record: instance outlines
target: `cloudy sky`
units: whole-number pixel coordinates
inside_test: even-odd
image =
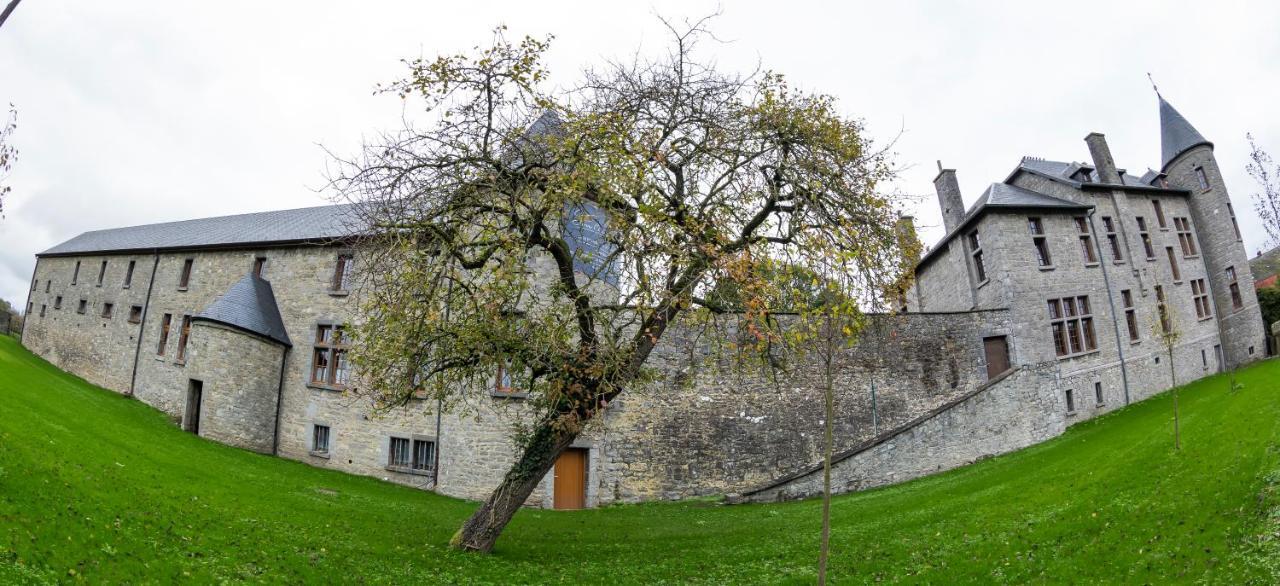
[[[666,40],[655,13],[683,19],[721,10],[713,28],[724,43],[705,48],[724,68],[749,70],[757,63],[786,74],[799,87],[836,95],[847,114],[865,119],[873,136],[894,144],[902,174],[895,189],[922,197],[915,212],[926,244],[942,235],[931,183],[938,158],[957,171],[968,204],[990,183],[1004,178],[1024,154],[1062,160],[1088,160],[1083,137],[1091,131],[1106,133],[1118,166],[1138,172],[1159,164],[1158,108],[1145,74],[1151,72],[1167,98],[1215,145],[1252,253],[1265,239],[1251,209],[1245,132],[1280,155],[1280,35],[1280,3],[1184,2],[1063,3],[989,2],[695,2],[451,2],[123,2],[26,0],[0,31],[0,100],[19,107],[18,160],[11,177],[13,191],[0,224],[0,297],[23,306],[36,253],[87,230],[244,212],[325,204],[323,145],[339,153],[355,151],[364,137],[398,126],[404,108],[396,97],[371,95],[375,85],[401,75],[400,59],[463,50],[488,40],[493,26],[506,23],[512,34],[555,35],[550,64],[557,84],[572,86],[582,66],[636,51],[658,51]]]

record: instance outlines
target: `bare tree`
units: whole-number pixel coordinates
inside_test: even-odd
[[[371,231],[365,240],[360,318],[354,329],[353,359],[361,375],[360,392],[388,409],[428,394],[447,408],[463,409],[477,388],[493,386],[497,371],[513,373],[534,414],[516,436],[519,455],[500,483],[451,541],[460,549],[486,552],[568,445],[624,391],[654,376],[646,361],[677,319],[693,324],[724,309],[707,295],[728,282],[741,302],[741,346],[766,346],[780,335],[771,325],[789,279],[773,279],[780,264],[800,267],[838,286],[841,300],[825,309],[799,312],[801,322],[827,314],[854,315],[882,300],[889,284],[907,269],[896,224],[897,200],[876,188],[893,174],[882,151],[873,147],[859,122],[840,115],[833,97],[796,91],[778,73],[729,74],[698,58],[697,46],[711,37],[705,19],[677,27],[668,23],[672,41],[664,57],[610,63],[585,72],[581,87],[548,92],[542,57],[550,39],[510,42],[499,28],[491,46],[469,54],[408,61],[409,76],[383,89],[423,103],[429,127],[386,134],[354,159],[338,160],[332,183],[340,197],[352,201]]]
[[[1178,395],[1174,357],[1174,352],[1181,333],[1173,316],[1166,306],[1165,301],[1161,298],[1158,305],[1158,311],[1159,321],[1153,324],[1153,336],[1159,340],[1165,350],[1171,377],[1171,392],[1173,404],[1175,445],[1175,450],[1180,450],[1180,429]]]
[[[1267,152],[1257,145],[1251,134],[1246,134],[1251,150],[1250,155],[1251,163],[1247,164],[1246,170],[1256,181],[1260,190],[1253,194],[1254,206],[1268,236],[1268,247],[1280,246],[1280,169]]]

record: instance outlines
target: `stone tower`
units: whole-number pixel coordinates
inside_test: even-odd
[[[1216,311],[1220,321],[1226,365],[1230,367],[1260,358],[1265,354],[1264,331],[1247,256],[1227,189],[1215,158],[1212,145],[1178,112],[1163,97],[1159,97],[1162,152],[1162,171],[1171,187],[1190,191],[1189,206],[1209,279]]]

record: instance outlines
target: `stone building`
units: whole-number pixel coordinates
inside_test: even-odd
[[[906,480],[1033,444],[1058,435],[1070,424],[1262,355],[1262,324],[1248,266],[1211,145],[1163,100],[1159,101],[1164,150],[1161,169],[1138,177],[1116,168],[1101,134],[1086,137],[1092,164],[1024,158],[1004,182],[993,185],[966,211],[952,170],[941,170],[936,182],[948,234],[922,258],[903,313],[875,316],[858,344],[837,355],[836,488],[854,490]],[[466,410],[441,412],[432,401],[418,400],[389,412],[378,412],[354,390],[342,329],[356,317],[350,280],[359,258],[347,237],[359,230],[347,206],[326,206],[88,232],[36,255],[23,344],[67,371],[157,407],[190,432],[231,445],[467,498],[484,498],[516,457],[509,430],[528,413],[523,395],[496,375],[492,385],[466,391]],[[557,463],[529,505],[562,508],[719,494],[742,500],[786,499],[816,494],[822,433],[821,373],[812,357],[780,369],[736,367],[697,333],[673,327],[651,360],[663,377],[621,395]],[[1173,352],[1174,382],[1159,334],[1161,321],[1180,334]]]

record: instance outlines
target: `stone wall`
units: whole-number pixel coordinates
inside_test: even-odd
[[[280,373],[285,348],[278,343],[211,322],[197,321],[192,329],[188,352],[188,378],[202,382],[202,405],[200,409],[199,435],[224,443],[264,453],[271,453],[273,449]]]

